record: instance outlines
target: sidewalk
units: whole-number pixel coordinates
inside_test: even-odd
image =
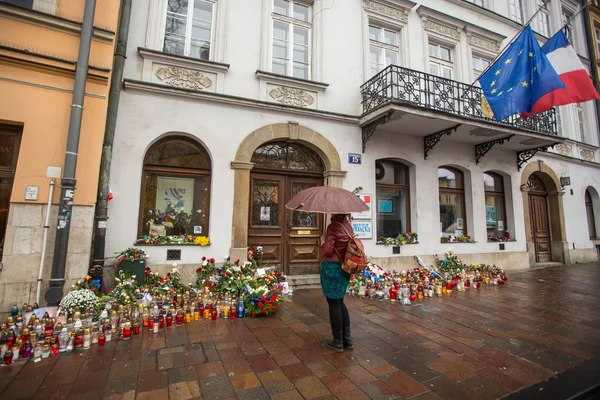
[[[507,284],[501,287],[491,285],[432,299],[423,299],[410,306],[346,297],[351,315],[356,350],[335,353],[324,346],[324,338],[330,336],[326,303],[318,289],[295,292],[291,302],[282,302],[278,314],[268,318],[203,321],[172,327],[165,333],[154,334],[147,331],[128,342],[110,342],[105,346],[33,362],[17,362],[7,367],[0,367],[0,399],[5,400],[24,398],[47,399],[227,399],[370,399],[408,398],[429,399],[495,399],[538,382],[600,356],[600,263],[511,272]]]

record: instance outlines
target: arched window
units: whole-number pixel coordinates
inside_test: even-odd
[[[402,233],[410,232],[410,198],[409,167],[399,162],[391,160],[378,160],[376,163],[376,188],[377,210],[376,214],[377,222],[377,237],[395,237]]]
[[[464,180],[463,173],[457,169],[450,167],[443,166],[438,169],[439,198],[440,208],[440,223],[443,236],[461,236],[467,234],[467,229],[465,209]]]
[[[321,159],[317,153],[310,149],[300,144],[289,142],[270,142],[262,145],[255,150],[251,160],[257,168],[281,169],[320,173],[324,172],[324,167]]]
[[[173,136],[161,139],[148,150],[144,160],[139,235],[201,235],[208,236],[208,231],[211,175],[211,163],[207,151],[198,143],[190,138]]]
[[[585,196],[585,204],[587,219],[589,234],[589,238],[597,238],[597,234],[596,230],[594,213],[591,192],[590,194],[590,189],[586,189]]]
[[[485,195],[486,215],[486,222],[487,236],[488,240],[494,240],[505,238],[506,220],[506,216],[505,199],[503,178],[499,174],[491,172],[487,172],[483,174]]]

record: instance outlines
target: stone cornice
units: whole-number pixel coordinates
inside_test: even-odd
[[[420,6],[417,11],[422,20],[424,29],[431,32],[444,36],[454,41],[460,40],[461,32],[467,23],[466,22],[449,16],[424,6]]]
[[[261,81],[266,81],[281,85],[294,87],[298,87],[306,90],[323,91],[329,86],[329,84],[320,82],[297,78],[281,75],[259,70],[256,70],[256,77]]]
[[[408,15],[410,10],[415,4],[414,2],[405,0],[393,2],[389,0],[381,0],[377,1],[369,0],[363,0],[363,6],[366,11],[375,15],[382,16],[391,20],[405,24],[408,22]]]
[[[469,44],[474,47],[480,49],[496,54],[500,51],[503,41],[507,37],[493,32],[481,27],[469,24],[467,24],[465,28]]]
[[[358,116],[317,110],[268,102],[259,100],[217,93],[180,88],[154,83],[125,79],[124,84],[125,90],[131,92],[165,95],[202,101],[209,101],[221,103],[233,106],[242,106],[266,110],[279,111],[283,111],[290,114],[297,114],[338,121],[353,124],[357,124],[359,120]]]
[[[146,48],[138,47],[138,53],[143,59],[147,59],[170,65],[188,68],[199,69],[203,71],[208,71],[216,73],[223,72],[228,72],[230,65],[228,64],[202,60],[184,56],[175,55],[159,51]]]
[[[79,36],[81,35],[81,27],[82,23],[75,21],[40,12],[23,8],[0,2],[0,16],[58,31]],[[92,38],[97,41],[112,44],[115,37],[115,32],[100,28],[94,27]]]
[[[251,170],[254,166],[256,164],[249,162],[251,163],[236,161],[232,161],[230,165],[231,165],[231,169],[242,170]]]

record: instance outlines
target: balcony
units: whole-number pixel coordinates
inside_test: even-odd
[[[499,122],[494,119],[491,113],[482,108],[483,91],[477,87],[406,68],[390,65],[361,86],[363,114],[360,123],[363,128],[363,153],[368,141],[378,128],[383,130],[424,137],[425,159],[429,150],[445,135],[452,135],[452,140],[460,142],[470,143],[476,146],[477,162],[493,145],[500,144],[519,153],[525,152],[532,153],[529,159],[539,150],[545,151],[551,146],[564,141],[557,133],[555,109],[524,119],[517,114]],[[489,148],[482,154],[483,147]]]

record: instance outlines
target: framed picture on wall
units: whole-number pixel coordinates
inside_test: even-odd
[[[394,199],[380,199],[378,200],[377,201],[377,209],[378,213],[391,214],[395,213],[394,212],[395,205],[394,203]]]

